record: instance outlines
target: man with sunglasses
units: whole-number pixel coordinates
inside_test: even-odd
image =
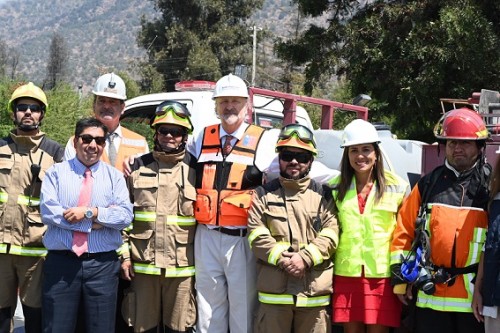
[[[39,129],[48,107],[46,95],[39,87],[30,82],[18,87],[13,93],[7,106],[16,127],[8,136],[0,140],[0,215],[0,282],[0,333],[11,332],[11,324],[19,293],[25,319],[25,332],[41,332],[41,287],[42,267],[46,251],[42,243],[42,236],[46,229],[41,222],[39,208],[41,183],[48,168],[55,163],[60,162],[63,156],[63,149],[58,143],[46,137]]]
[[[131,156],[139,156],[149,152],[148,144],[144,137],[120,125],[120,117],[124,112],[126,96],[126,89],[124,81],[114,73],[108,73],[99,77],[95,83],[92,93],[94,94],[94,101],[93,106],[94,116],[104,124],[108,129],[107,143],[101,158],[105,162],[110,164],[123,172],[123,162],[126,157]],[[66,146],[65,153],[65,161],[75,157],[75,149],[73,145],[73,138],[70,138]]]
[[[327,310],[332,292],[333,264],[331,258],[338,244],[339,232],[331,189],[311,179],[309,174],[316,150],[316,145],[311,132],[301,125],[290,125],[283,128],[276,145],[279,160],[280,176],[257,189],[249,213],[248,226],[249,232],[248,241],[257,259],[259,310],[256,317],[256,332],[264,333],[317,332],[331,332],[330,316]]]
[[[196,179],[197,197],[195,209],[195,217],[198,224],[195,239],[196,284],[198,312],[197,332],[222,332],[243,333],[252,332],[254,310],[257,303],[255,287],[256,274],[255,269],[255,259],[246,241],[247,213],[251,201],[252,189],[262,184],[263,174],[275,156],[269,133],[261,128],[244,122],[248,109],[248,90],[245,82],[236,76],[230,74],[217,81],[213,95],[220,124],[208,126],[201,130],[198,137],[189,148],[197,160],[196,169]]]
[[[194,286],[194,238],[196,227],[194,216],[194,201],[197,195],[194,185],[195,171],[191,162],[197,163],[185,150],[188,134],[192,133],[193,128],[187,108],[181,103],[174,101],[165,101],[157,107],[156,114],[151,123],[151,127],[154,131],[154,151],[135,159],[131,169],[133,170],[127,180],[131,198],[134,204],[134,217],[132,228],[126,230],[127,240],[126,250],[122,255],[122,276],[132,284],[125,297],[123,311],[125,319],[133,326],[135,332],[192,332],[196,319],[196,310]]]
[[[114,332],[118,278],[120,269],[120,263],[117,253],[122,244],[121,230],[129,225],[133,217],[132,206],[124,178],[121,172],[101,160],[106,142],[107,127],[96,118],[84,118],[77,122],[74,136],[75,158],[53,165],[46,173],[41,192],[41,208],[42,222],[48,226],[43,241],[48,251],[43,271],[42,301],[43,332],[74,332],[79,312],[83,312],[84,324],[87,332]]]
[[[120,118],[124,111],[126,96],[126,87],[124,82],[116,73],[106,73],[98,78],[93,88],[92,92],[94,96],[93,109],[95,118],[101,121],[108,129],[108,134],[106,138],[106,145],[101,156],[102,160],[123,172],[124,160],[131,156],[139,156],[149,152],[148,143],[144,137],[120,125]],[[123,320],[119,310],[120,309],[124,291],[130,284],[120,278],[118,297],[118,306],[117,313],[116,332],[121,333],[131,332],[127,325]],[[65,161],[75,157],[75,147],[73,146],[74,140],[70,137],[65,149]],[[78,325],[78,333],[84,333],[83,325]]]

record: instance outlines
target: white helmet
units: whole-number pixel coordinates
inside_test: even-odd
[[[356,145],[370,143],[381,143],[376,128],[370,123],[364,120],[360,119],[356,119],[350,123],[346,126],[343,133],[342,140],[341,148]]]
[[[240,97],[249,98],[247,86],[243,80],[237,76],[232,74],[230,74],[223,77],[217,81],[214,92],[212,98],[214,99],[218,97]]]
[[[120,77],[114,73],[108,73],[99,77],[95,83],[92,93],[95,95],[118,99],[121,100],[127,100],[126,94],[126,90],[124,81]]]

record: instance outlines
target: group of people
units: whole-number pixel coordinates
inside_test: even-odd
[[[318,150],[312,131],[296,123],[282,127],[276,142],[271,132],[244,122],[249,105],[247,85],[231,73],[217,81],[213,96],[220,123],[201,128],[193,141],[189,139],[194,130],[187,107],[174,100],[159,104],[150,125],[154,133],[153,152],[149,152],[145,138],[119,125],[126,98],[125,84],[115,73],[101,75],[94,87],[94,117],[79,120],[65,150],[39,130],[48,106],[46,95],[31,82],[16,89],[8,103],[16,128],[0,142],[0,280],[0,332],[10,332],[18,293],[23,307],[26,332],[136,332],[267,333],[332,332],[332,322],[343,326],[344,333],[384,333],[400,326],[402,308],[411,301],[415,303],[413,330],[418,333],[498,332],[500,322],[498,318],[500,254],[499,241],[500,163],[492,173],[483,156],[489,134],[479,114],[464,108],[445,113],[435,130],[437,139],[444,144],[445,163],[421,179],[411,192],[406,182],[384,166],[384,149],[374,125],[357,118],[345,127],[342,139],[343,152],[338,173],[326,182],[317,180],[313,167]],[[264,177],[272,164],[280,170],[276,179]]]

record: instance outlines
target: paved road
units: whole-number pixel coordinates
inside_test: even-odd
[[[24,318],[22,312],[22,307],[19,299],[19,297],[17,302],[18,304],[14,317],[14,333],[25,333],[24,326]]]

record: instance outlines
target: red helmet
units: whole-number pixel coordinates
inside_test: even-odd
[[[489,139],[490,135],[482,118],[478,113],[470,109],[463,107],[464,108],[455,109],[447,112],[443,115],[434,128],[434,133],[436,138],[445,140],[449,139],[462,140],[485,140]]]

